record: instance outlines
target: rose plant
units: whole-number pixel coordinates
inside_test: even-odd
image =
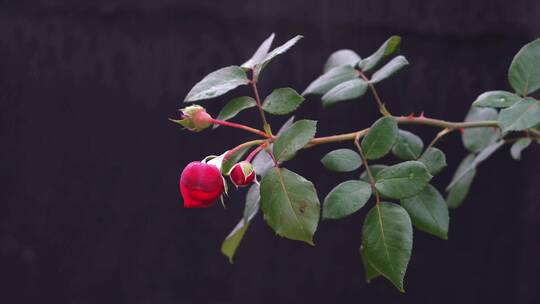
[[[409,64],[404,56],[398,54],[401,38],[393,35],[368,57],[362,58],[353,50],[339,50],[331,54],[323,67],[323,73],[300,94],[292,88],[277,88],[262,100],[257,87],[260,75],[271,61],[294,46],[303,36],[298,36],[271,50],[274,33],[263,42],[250,59],[240,66],[229,66],[210,73],[194,86],[184,99],[186,103],[216,98],[240,86],[251,86],[254,97],[244,96],[231,99],[214,118],[200,105],[191,105],[182,109],[180,119],[170,119],[189,130],[199,132],[212,126],[237,128],[254,134],[257,138],[237,145],[218,156],[210,156],[186,166],[180,177],[180,191],[186,208],[212,206],[226,190],[226,175],[237,188],[249,186],[242,219],[222,243],[221,250],[231,261],[254,216],[261,210],[268,225],[280,236],[314,245],[313,236],[321,220],[335,220],[349,216],[373,201],[363,223],[359,254],[364,263],[367,282],[380,276],[386,278],[400,291],[404,291],[404,276],[412,253],[413,228],[447,240],[449,221],[448,208],[458,207],[466,198],[479,165],[504,145],[509,144],[511,156],[520,160],[522,151],[534,142],[540,143],[540,101],[531,95],[540,89],[540,39],[525,45],[512,60],[507,75],[512,91],[495,90],[480,94],[473,103],[463,122],[452,122],[420,115],[393,115],[376,90],[377,84],[392,76]],[[290,120],[275,134],[265,115],[288,115],[295,111],[308,95],[320,95],[323,107],[336,106],[341,102],[361,98],[367,91],[371,92],[381,115],[371,126],[344,134],[316,137],[316,120]],[[300,175],[285,168],[285,163],[310,147],[337,142],[350,143],[352,147],[335,150],[322,157],[321,163],[328,170],[340,172],[363,170],[359,178],[339,183],[325,196],[322,208],[314,184]],[[469,153],[460,163],[446,189],[445,197],[429,182],[447,166],[444,152],[436,147],[440,138],[460,130],[464,147]],[[240,112],[255,107],[262,122],[262,130],[230,121]],[[441,129],[426,147],[421,138],[401,128],[407,125],[423,125]],[[397,163],[377,164],[371,163],[389,154],[394,154]]]

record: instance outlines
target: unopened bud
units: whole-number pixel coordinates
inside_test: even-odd
[[[195,132],[199,132],[211,126],[212,125],[211,121],[212,118],[206,111],[202,106],[197,105],[193,105],[187,107],[180,110],[182,113],[181,120],[172,120],[172,121],[180,124],[189,130]]]
[[[246,161],[242,161],[234,165],[230,172],[230,176],[231,180],[235,186],[239,187],[243,187],[247,186],[252,183],[255,177],[255,172],[252,164]]]

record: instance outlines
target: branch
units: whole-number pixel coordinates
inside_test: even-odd
[[[366,81],[379,107],[379,110],[383,116],[391,116],[390,112],[389,112],[379,96],[378,93],[373,84],[361,70],[357,70],[360,77],[365,81]]]
[[[261,119],[263,123],[263,127],[266,133],[270,136],[272,135],[270,126],[267,122],[266,117],[264,111],[262,107],[262,102],[261,102],[258,90],[256,83],[255,72],[253,68],[252,71],[253,76],[251,82],[250,81],[253,90],[258,110],[261,117]]]
[[[399,116],[401,117],[392,116],[398,124],[408,124],[427,125],[447,129],[446,133],[456,129],[460,129],[484,127],[499,127],[498,122],[496,121],[486,121],[464,122],[452,122],[436,119],[424,117],[409,117]],[[306,147],[307,148],[322,144],[354,140],[359,133],[360,137],[365,135],[369,131],[369,127],[360,131],[336,135],[316,138],[312,139]]]
[[[368,164],[367,159],[364,154],[359,141],[361,139],[360,138],[364,135],[359,132],[358,132],[354,140],[354,143],[357,148],[359,152],[364,165],[366,169],[367,174],[370,181],[371,188],[375,195],[376,199],[376,203],[379,204],[380,202],[380,197],[375,185],[376,183],[375,179]]]
[[[236,128],[250,132],[266,138],[272,138],[272,136],[260,130],[241,124],[234,123],[226,121],[214,119],[215,118],[210,118],[208,121],[213,124],[216,124],[229,127]]]

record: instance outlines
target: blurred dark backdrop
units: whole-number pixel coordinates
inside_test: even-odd
[[[474,97],[487,90],[508,88],[506,72],[512,57],[520,47],[540,34],[540,2],[535,0],[419,1],[368,0],[364,1],[225,1],[221,5],[210,1],[141,0],[132,2],[117,0],[83,1],[44,0],[38,1],[0,1],[0,303],[364,303],[539,303],[540,241],[539,148],[527,149],[522,162],[511,161],[506,147],[481,166],[469,197],[461,208],[451,212],[450,238],[446,242],[416,231],[413,255],[406,278],[407,294],[400,294],[384,279],[366,285],[358,252],[364,211],[342,221],[321,223],[313,247],[276,237],[260,216],[248,232],[232,266],[219,252],[220,243],[241,217],[244,193],[233,191],[226,211],[219,206],[205,210],[182,209],[177,186],[180,172],[189,161],[220,152],[251,136],[226,128],[191,135],[166,120],[176,114],[187,91],[207,73],[224,66],[242,63],[271,32],[276,32],[278,45],[298,33],[306,37],[296,48],[273,61],[265,71],[260,85],[263,96],[276,87],[290,86],[302,91],[320,72],[325,59],[334,49],[353,48],[366,57],[393,33],[403,36],[402,50],[412,65],[379,87],[382,97],[394,113],[425,112],[432,116],[461,121]],[[296,117],[318,119],[321,136],[368,127],[378,115],[370,95],[358,102],[344,103],[323,112],[318,98],[309,97]],[[321,200],[335,184],[355,176],[324,172],[318,159],[337,145],[314,148],[287,166],[316,182]],[[442,190],[464,153],[458,134],[451,135],[439,145],[447,152],[449,168],[434,181]],[[228,99],[250,92],[242,89],[217,100],[204,103],[214,115]],[[428,141],[436,132],[430,128],[412,128]],[[245,112],[238,118],[258,126],[257,115]],[[278,116],[273,123],[281,123],[286,119]]]

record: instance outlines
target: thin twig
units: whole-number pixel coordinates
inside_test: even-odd
[[[255,71],[256,70],[252,69],[252,78],[250,82],[253,90],[257,106],[261,119],[263,123],[263,128],[268,135],[272,136],[270,125],[268,124],[262,105],[257,86],[257,81],[255,77]]]
[[[437,133],[437,134],[433,140],[430,143],[427,147],[426,150],[434,146],[438,140],[439,140],[447,134],[451,132],[456,129],[445,128],[444,129]]]
[[[360,138],[363,136],[359,131],[354,140],[354,143],[357,148],[359,152],[364,165],[366,169],[367,174],[369,178],[371,187],[373,192],[374,192],[376,199],[376,203],[379,204],[380,202],[380,197],[375,185],[375,179],[370,169],[366,158],[360,143]]]
[[[361,70],[357,70],[359,75],[368,85],[379,107],[379,111],[385,116],[391,116],[391,114],[386,107],[382,101],[378,93],[373,84]]]
[[[272,138],[272,136],[260,130],[241,124],[220,120],[215,119],[210,117],[209,122],[211,123],[229,127],[241,129],[258,135],[267,138]]]

